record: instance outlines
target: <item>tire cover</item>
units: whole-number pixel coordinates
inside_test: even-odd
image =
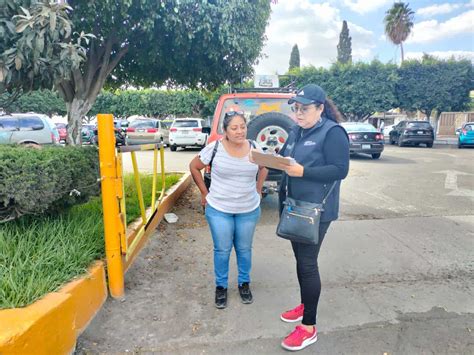
[[[259,133],[263,131],[268,127],[272,126],[276,128],[270,132],[276,134],[270,138],[273,138],[273,140],[269,141],[268,140],[263,143],[264,147],[268,145],[269,150],[273,146],[277,146],[282,147],[284,142],[276,142],[275,140],[278,136],[279,130],[282,130],[286,132],[287,137],[295,125],[295,122],[288,116],[278,112],[269,112],[260,115],[251,120],[247,128],[247,139],[255,140],[258,144],[262,145],[261,137],[258,137]]]

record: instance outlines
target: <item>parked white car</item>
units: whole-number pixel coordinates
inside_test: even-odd
[[[388,125],[384,127],[383,132],[384,137],[389,137],[389,133],[392,131],[394,126],[396,126],[396,124],[391,124],[393,125]]]
[[[183,147],[192,146],[203,147],[206,145],[208,136],[210,132],[210,128],[205,126],[205,120],[200,118],[181,118],[179,119],[175,119],[170,128],[169,139],[171,151],[176,151],[178,147]]]

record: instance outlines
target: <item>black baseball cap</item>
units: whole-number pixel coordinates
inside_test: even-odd
[[[315,104],[319,103],[320,104],[324,104],[326,100],[326,94],[324,90],[319,86],[315,84],[308,84],[298,91],[296,96],[288,100],[288,104],[292,104],[296,102],[300,103],[304,105]]]

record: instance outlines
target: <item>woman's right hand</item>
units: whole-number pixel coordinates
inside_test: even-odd
[[[208,193],[208,192],[204,193],[201,193],[201,204],[204,208],[206,206],[207,202],[206,198]]]

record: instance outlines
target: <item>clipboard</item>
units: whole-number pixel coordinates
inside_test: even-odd
[[[284,157],[277,155],[266,153],[259,152],[258,150],[252,149],[251,151],[252,157],[255,163],[259,165],[278,170],[282,170],[281,165],[295,165],[295,160],[290,157]]]

